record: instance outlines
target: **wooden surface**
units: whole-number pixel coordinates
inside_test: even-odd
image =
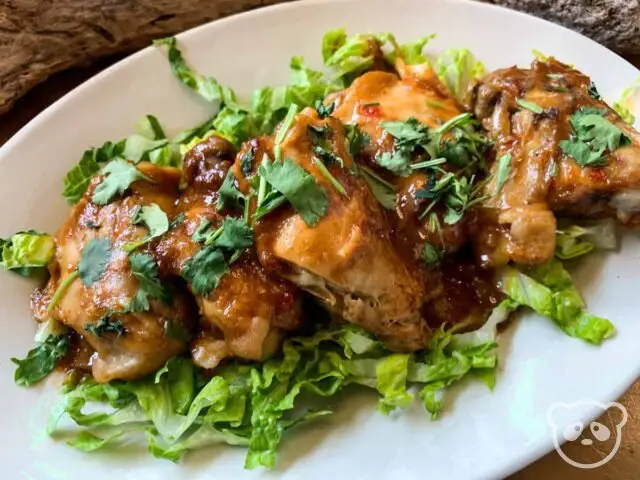
[[[510,478],[516,480],[636,480],[640,478],[640,382],[638,382],[619,400],[629,411],[629,419],[627,425],[623,428],[621,448],[613,459],[604,466],[589,470],[579,469],[568,464],[554,451]],[[118,59],[118,56],[102,60],[87,68],[78,68],[59,73],[37,86],[17,102],[10,112],[0,117],[0,146],[24,125],[41,111],[66,93]],[[573,442],[567,448],[570,458],[587,463],[594,462],[603,457],[603,449],[595,445],[587,447]],[[605,415],[600,421],[611,428],[611,419]],[[630,61],[640,68],[640,57],[630,57]]]

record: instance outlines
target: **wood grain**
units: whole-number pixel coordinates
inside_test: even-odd
[[[0,4],[0,114],[7,111],[19,97],[54,73],[73,66],[86,65],[99,58],[123,52],[130,52],[147,45],[154,39],[182,31],[211,20],[261,6],[284,2],[289,0],[3,0]]]

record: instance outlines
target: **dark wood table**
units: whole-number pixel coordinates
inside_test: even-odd
[[[636,480],[640,479],[640,395],[640,380],[619,400],[629,411],[629,420],[623,431],[623,437],[620,450],[610,462],[598,468],[589,470],[579,469],[568,464],[554,451],[511,477],[512,480],[601,480],[605,479],[618,480]],[[16,103],[12,110],[0,118],[0,146],[38,113],[78,85],[121,58],[122,57],[112,57],[100,61],[89,67],[72,69],[55,75],[42,84],[36,87]],[[571,457],[586,462],[595,462],[603,456],[596,446],[588,447],[576,444],[566,447]],[[628,59],[640,68],[640,56]],[[606,419],[602,419],[603,423],[607,424]]]

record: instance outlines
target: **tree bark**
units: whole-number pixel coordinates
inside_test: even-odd
[[[54,73],[73,66],[88,64],[98,58],[120,52],[132,51],[148,45],[153,39],[173,34],[214,19],[261,6],[284,2],[290,0],[5,0],[0,2],[0,114],[6,112],[18,98],[35,85],[41,82]]]

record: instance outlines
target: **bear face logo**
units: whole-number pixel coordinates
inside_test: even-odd
[[[628,414],[624,406],[617,402],[613,402],[605,404],[592,400],[584,400],[572,403],[556,403],[551,405],[547,412],[547,420],[552,430],[554,447],[563,460],[575,467],[583,469],[590,469],[599,467],[610,461],[617,452],[621,444],[622,436],[622,428],[628,420]],[[576,410],[583,411],[585,407],[595,407],[600,410],[601,419],[585,424],[580,421],[566,421],[575,416]],[[589,456],[576,460],[576,448],[580,446],[592,449]]]

